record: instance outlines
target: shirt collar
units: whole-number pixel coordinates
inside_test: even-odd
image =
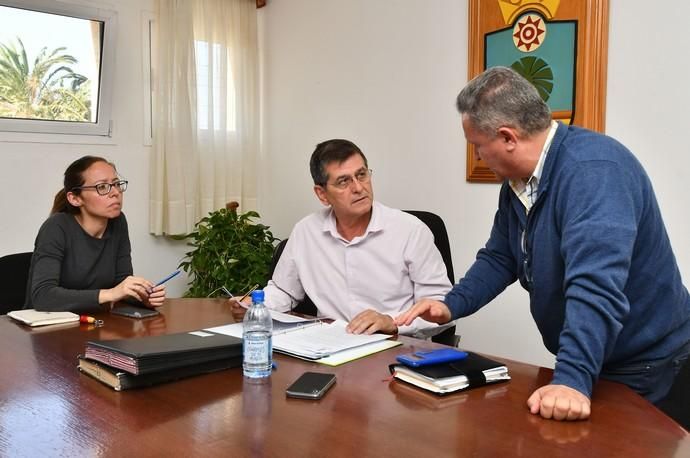
[[[545,160],[558,127],[558,123],[552,120],[549,132],[546,139],[539,159],[531,178],[536,178],[538,182],[541,178],[541,177]]]
[[[527,184],[530,183],[534,186],[537,186],[542,174],[545,161],[547,155],[552,142],[557,130],[558,124],[557,122],[552,120],[550,127],[536,166],[530,177],[526,180],[522,179],[509,180],[509,183],[514,192],[519,195],[524,191]]]
[[[382,210],[381,206],[376,200],[372,204],[372,214],[367,228],[362,236],[355,237],[350,241],[346,241],[348,244],[356,243],[366,238],[370,233],[374,233],[383,230],[383,223],[381,214]],[[338,232],[336,220],[334,212],[332,208],[330,208],[323,224],[322,230],[329,233],[333,237],[345,241]]]

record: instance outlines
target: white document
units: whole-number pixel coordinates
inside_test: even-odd
[[[400,341],[386,340],[376,342],[367,344],[350,349],[341,351],[319,359],[314,361],[318,363],[330,366],[336,366],[358,359],[404,344]]]
[[[303,322],[301,323],[319,321],[319,318],[311,318],[309,319],[298,316],[280,312],[268,309],[274,321],[278,321],[284,323],[294,323]]]
[[[341,320],[337,320],[332,323],[309,327],[296,332],[290,332],[274,336],[273,341],[273,348],[277,351],[295,356],[313,360],[318,359],[346,350],[388,339],[390,335],[378,334],[367,335],[363,334],[351,334],[346,331],[347,323]]]
[[[284,333],[297,330],[306,327],[321,324],[321,320],[317,318],[309,319],[270,310],[269,311],[273,320],[273,336]],[[206,329],[208,331],[232,336],[242,338],[243,323],[234,323]]]
[[[293,328],[283,330],[273,334],[273,349],[278,352],[309,360],[316,360],[347,350],[388,339],[390,335],[381,334],[363,335],[350,334],[345,330],[347,323],[338,319],[330,324],[320,321],[300,319],[293,323]],[[242,323],[235,323],[227,325],[204,329],[208,331],[242,338]]]
[[[203,329],[206,331],[227,335],[235,337],[242,338],[242,334],[243,324],[241,323],[233,323],[231,324],[218,326],[216,327]]]

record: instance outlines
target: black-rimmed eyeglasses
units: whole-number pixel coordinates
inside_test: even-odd
[[[81,186],[73,188],[71,191],[89,189],[95,189],[98,194],[102,196],[108,195],[114,186],[119,192],[125,192],[127,188],[128,182],[127,180],[121,180],[111,183],[100,183],[96,185],[88,186]]]
[[[338,189],[345,189],[351,186],[355,179],[360,183],[364,184],[370,181],[373,170],[369,169],[362,168],[353,175],[347,176],[342,176],[338,178],[335,182],[331,183],[326,183]]]

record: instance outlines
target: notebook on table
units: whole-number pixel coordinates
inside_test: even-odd
[[[241,366],[243,357],[239,356],[173,368],[147,374],[134,375],[120,369],[114,368],[100,362],[88,359],[79,354],[78,359],[78,369],[83,373],[118,391],[149,386],[227,369]]]
[[[79,322],[79,315],[71,312],[61,311],[63,312],[56,312],[38,311],[34,309],[25,309],[19,310],[11,311],[6,315],[31,327],[59,324]]]
[[[400,364],[389,365],[389,369],[395,378],[437,394],[441,395],[498,382],[510,380],[507,367],[503,364],[472,352],[468,352],[468,356],[464,359],[458,361],[414,368]]]
[[[242,355],[242,340],[236,337],[205,331],[193,331],[189,332],[136,338],[110,340],[90,341],[86,343],[85,357],[125,371],[131,374],[139,375],[222,359],[234,358]]]

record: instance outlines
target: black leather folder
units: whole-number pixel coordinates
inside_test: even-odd
[[[227,358],[179,367],[146,374],[134,375],[116,368],[111,367],[100,362],[84,358],[80,355],[78,359],[78,367],[80,371],[92,377],[117,391],[146,387],[163,383],[170,382],[186,378],[241,366],[243,361],[241,356]]]
[[[99,361],[109,366],[120,369],[135,375],[151,373],[169,369],[223,359],[235,358],[242,355],[242,339],[236,337],[204,331],[189,332],[136,338],[110,340],[90,341],[86,343],[85,357],[89,359]]]
[[[472,352],[468,352],[468,356],[463,360],[415,368],[399,364],[390,365],[389,369],[395,378],[441,395],[493,383],[510,380],[507,367],[503,364]]]

